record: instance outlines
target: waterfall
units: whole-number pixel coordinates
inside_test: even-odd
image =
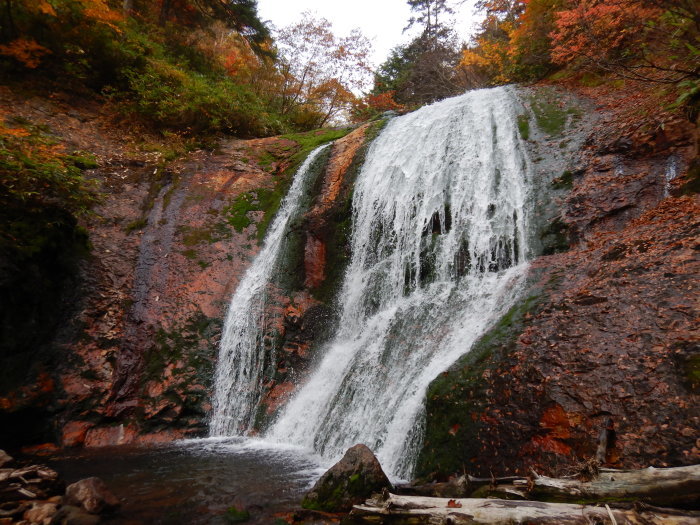
[[[264,342],[265,322],[266,289],[277,267],[282,252],[288,224],[300,213],[303,192],[312,171],[311,166],[327,145],[315,149],[297,171],[290,189],[283,201],[268,232],[262,249],[239,284],[233,296],[226,316],[215,377],[210,432],[211,436],[241,435],[252,429],[260,400],[260,385],[268,367],[274,365],[274,357],[267,354]]]
[[[355,443],[365,443],[375,452],[388,473],[403,479],[410,477],[421,442],[425,391],[432,380],[461,356],[516,299],[524,272],[527,249],[528,214],[526,204],[529,163],[518,133],[517,116],[520,107],[509,87],[470,92],[391,120],[370,149],[354,189],[351,257],[340,298],[340,326],[311,374],[265,435],[268,439],[305,446],[332,461]]]

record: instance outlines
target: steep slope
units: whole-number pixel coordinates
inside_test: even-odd
[[[539,235],[559,239],[556,250],[543,249],[543,253],[564,252],[537,258],[531,266],[531,287],[522,300],[461,361],[432,383],[428,396],[427,434],[419,468],[420,475],[440,478],[464,470],[484,476],[527,472],[531,469],[562,473],[594,457],[616,467],[669,466],[698,463],[698,335],[697,328],[699,203],[697,193],[698,128],[685,120],[662,115],[652,127],[639,120],[634,127],[623,117],[638,101],[612,100],[599,96],[583,147],[574,154],[572,167],[562,174],[540,169],[538,174],[551,189],[549,201],[559,193],[558,215]],[[556,117],[555,107],[545,108],[540,95],[531,101],[536,113],[530,124],[545,129],[549,123],[544,112]],[[564,120],[549,140],[566,148],[576,127]],[[561,105],[562,97],[556,96],[550,105]]]

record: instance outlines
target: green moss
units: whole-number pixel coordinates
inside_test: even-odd
[[[578,81],[582,86],[589,87],[598,87],[605,84],[607,81],[606,77],[593,73],[587,72],[580,76]]]
[[[528,140],[530,135],[529,120],[528,116],[525,114],[520,114],[517,118],[517,123],[519,131],[521,136],[524,140]]]
[[[560,190],[570,190],[573,186],[573,174],[570,170],[565,170],[562,175],[552,180],[551,185],[553,189]]]
[[[681,188],[681,192],[684,194],[695,194],[700,193],[700,157],[696,157],[690,164],[686,177],[687,181]]]
[[[227,221],[236,231],[240,233],[252,223],[252,219],[248,215],[249,212],[256,210],[257,194],[253,192],[249,192],[238,196],[232,201],[230,205],[224,208],[224,212]]]
[[[182,243],[186,246],[195,246],[203,242],[212,243],[218,240],[213,229],[207,227],[203,228],[193,228],[189,226],[180,226],[180,232],[182,236]]]
[[[568,117],[567,108],[560,107],[558,97],[555,91],[544,88],[540,88],[536,95],[530,97],[530,106],[534,114],[537,125],[542,131],[551,136],[556,136],[561,134],[564,130],[566,126]]]
[[[274,188],[270,190],[259,191],[257,196],[260,203],[260,208],[264,213],[263,217],[257,226],[257,238],[259,243],[263,240],[268,228],[279,208],[282,200],[288,191],[294,175],[303,162],[314,149],[324,144],[341,138],[350,132],[352,128],[342,129],[323,129],[302,133],[283,135],[282,138],[296,142],[299,148],[297,152],[289,158],[290,164],[278,178]]]
[[[694,354],[686,359],[683,367],[684,381],[692,392],[696,392],[700,391],[700,354]]]
[[[145,354],[143,383],[160,378],[164,369],[168,364],[183,360],[186,366],[195,370],[198,382],[207,386],[211,381],[213,370],[213,360],[216,353],[216,335],[220,330],[222,320],[208,317],[198,311],[189,317],[182,325],[173,327],[172,330],[166,330],[161,326],[156,333],[154,344]]]
[[[87,152],[83,152],[79,151],[65,157],[78,168],[82,170],[93,169],[97,168],[99,165],[94,154]]]
[[[250,520],[250,512],[244,509],[242,510],[234,506],[230,506],[226,511],[224,515],[224,519],[226,523],[241,523],[246,522]]]
[[[129,223],[125,228],[125,232],[128,234],[134,231],[143,229],[147,226],[148,222],[147,218],[142,217]]]
[[[471,350],[456,362],[450,369],[439,376],[430,384],[426,397],[426,426],[424,442],[418,460],[416,472],[419,477],[443,477],[473,466],[472,459],[478,457],[480,444],[479,435],[482,424],[479,417],[487,401],[486,385],[483,379],[485,371],[497,368],[515,347],[518,335],[524,330],[526,314],[536,312],[543,298],[541,294],[533,294],[518,302],[485,334],[472,346]]]
[[[558,218],[556,218],[547,225],[540,233],[540,239],[542,242],[542,255],[550,255],[564,252],[569,250],[569,229],[568,225]]]

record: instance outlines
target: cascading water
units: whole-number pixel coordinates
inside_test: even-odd
[[[373,144],[354,188],[352,254],[339,303],[342,309],[338,331],[314,371],[268,431],[267,439],[309,447],[329,460],[339,457],[349,446],[362,442],[374,450],[386,471],[399,478],[409,478],[422,440],[423,402],[428,384],[465,352],[490,325],[511,306],[517,296],[525,267],[527,220],[526,199],[529,163],[518,133],[516,99],[507,87],[470,92],[392,120]]]
[[[315,149],[297,171],[290,189],[283,201],[266,237],[263,248],[239,284],[232,298],[225,321],[215,379],[210,434],[216,436],[241,435],[252,429],[261,393],[260,387],[266,368],[274,363],[274,356],[267,355],[263,339],[265,322],[266,289],[277,266],[283,249],[287,226],[300,212],[303,191],[311,174],[311,166],[327,145]]]

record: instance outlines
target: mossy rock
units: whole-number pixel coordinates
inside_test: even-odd
[[[230,506],[226,511],[224,515],[224,519],[226,523],[231,524],[238,523],[242,523],[246,522],[250,520],[250,515],[249,511],[244,509],[240,509],[234,506]]]
[[[532,294],[520,300],[485,334],[473,345],[471,349],[449,369],[433,380],[429,387],[426,398],[426,409],[425,436],[422,450],[419,455],[416,472],[419,479],[447,479],[452,473],[460,473],[473,466],[472,460],[480,455],[479,435],[483,424],[479,416],[488,402],[484,377],[486,371],[492,371],[505,361],[514,348],[519,334],[524,330],[526,315],[537,311],[543,299],[537,290],[531,290]]]
[[[302,501],[302,508],[330,512],[345,512],[351,510],[353,505],[361,504],[374,493],[380,492],[385,488],[391,489],[391,484],[378,461],[370,449],[366,445],[359,444],[349,448],[344,457],[323,475]]]

